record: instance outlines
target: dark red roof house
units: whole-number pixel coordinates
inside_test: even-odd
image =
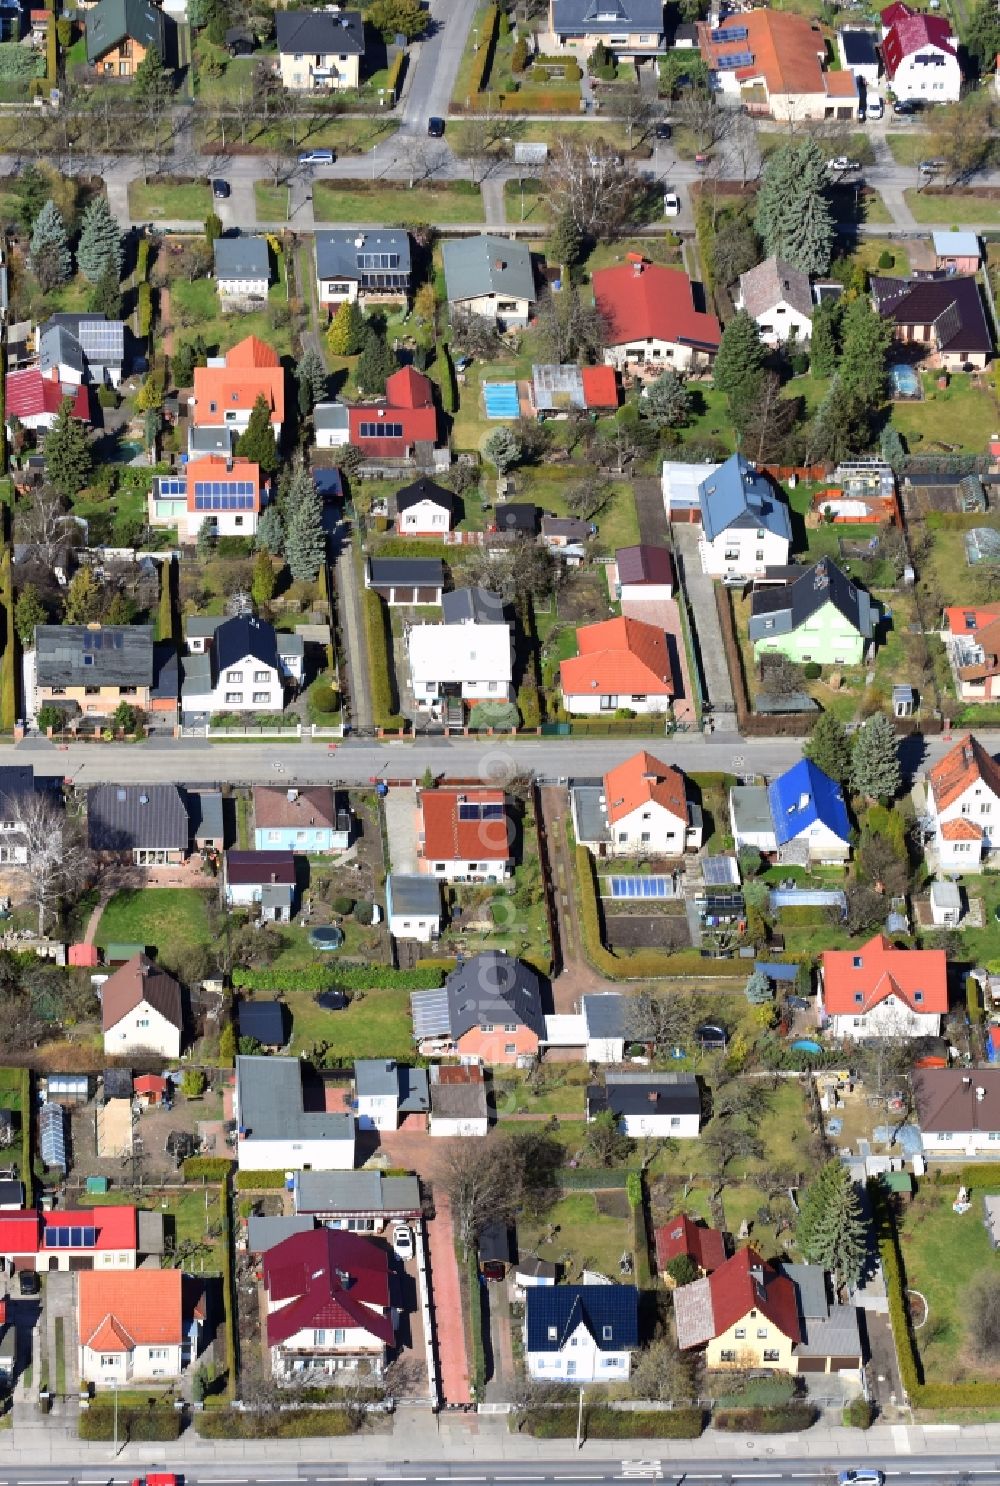
[[[708,358],[715,355],[721,340],[721,326],[716,317],[696,309],[692,281],[682,269],[650,264],[638,254],[629,254],[627,263],[596,271],[592,277],[595,304],[607,326],[608,344],[604,359],[614,364],[627,360],[639,360],[662,368],[686,369],[694,353]]]
[[[89,424],[91,420],[88,389],[83,386],[65,386],[52,376],[45,375],[37,366],[9,373],[6,379],[6,416],[15,416],[27,427],[34,430],[52,428],[65,397],[70,397],[72,417]]]
[[[387,1250],[358,1235],[323,1227],[295,1234],[273,1246],[263,1257],[263,1282],[268,1305],[267,1338],[277,1371],[291,1370],[297,1358],[368,1356],[378,1366],[394,1340]]]
[[[677,1343],[681,1350],[704,1345],[725,1336],[749,1317],[754,1317],[754,1328],[759,1334],[760,1322],[768,1323],[793,1344],[802,1340],[795,1284],[750,1247],[738,1252],[710,1275],[674,1291],[674,1303]]]
[[[927,48],[935,48],[952,57],[957,57],[956,40],[945,16],[916,12],[904,3],[896,3],[881,11],[882,25],[887,28],[882,44],[882,54],[887,76],[891,82],[903,61]]]
[[[350,442],[360,448],[367,458],[403,459],[411,456],[417,444],[422,443],[435,447],[438,437],[438,421],[433,399],[432,384],[426,376],[407,365],[387,378],[385,398],[376,402],[355,404],[348,408]]]
[[[722,1232],[694,1221],[685,1215],[681,1215],[656,1230],[655,1237],[657,1268],[662,1276],[673,1259],[684,1256],[689,1257],[704,1274],[709,1274],[721,1267],[726,1261],[725,1237]]]

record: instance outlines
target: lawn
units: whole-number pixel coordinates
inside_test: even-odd
[[[891,132],[887,134],[886,141],[894,159],[897,164],[916,168],[921,160],[928,156],[928,145],[924,130],[917,132]]]
[[[982,929],[970,928],[960,930],[962,959],[993,970],[1000,969],[1000,926],[995,917],[996,911],[1000,906],[1000,876],[993,872],[985,872],[980,875],[967,876],[962,880],[967,898],[977,898],[983,900],[985,920]]]
[[[938,389],[934,373],[925,373],[922,378],[924,397],[918,402],[895,402],[892,406],[892,422],[903,437],[911,453],[960,452],[981,453],[997,425],[997,406],[989,382],[965,373],[953,373],[946,388]]]
[[[212,933],[209,924],[209,906],[215,896],[212,892],[188,888],[123,889],[115,894],[104,909],[96,934],[96,944],[142,944],[156,951],[168,965],[174,952],[211,941]]]
[[[286,316],[278,316],[278,324],[273,324],[270,309],[244,313],[222,314],[214,279],[202,279],[191,282],[178,278],[171,283],[170,300],[173,327],[178,339],[192,338],[196,334],[203,338],[213,354],[224,354],[233,345],[249,336],[256,336],[274,347],[280,356],[292,354],[291,329]],[[287,305],[284,256],[280,252],[271,270],[275,280],[269,291],[269,307]]]
[[[212,196],[206,181],[170,181],[159,178],[144,182],[137,179],[130,182],[128,190],[129,213],[133,221],[180,220],[202,222],[212,210]]]
[[[995,225],[1000,224],[1000,199],[984,197],[967,190],[950,190],[944,194],[929,195],[915,188],[904,191],[905,200],[917,223],[947,227],[951,225],[960,226],[970,224]]]
[[[293,1019],[292,1049],[301,1055],[319,1043],[323,1044],[326,1058],[332,1066],[340,1062],[348,1063],[358,1058],[382,1057],[404,1059],[412,1057],[414,1048],[410,1015],[410,993],[406,991],[380,989],[357,995],[345,1010],[334,1012],[325,1010],[317,1005],[311,993],[289,992],[285,998]]]
[[[479,222],[485,220],[481,189],[465,181],[418,185],[409,190],[405,185],[371,186],[365,181],[339,182],[317,181],[314,187],[314,215],[317,222],[335,222],[339,224],[368,223],[387,225],[410,222],[452,223]]]
[[[286,221],[289,207],[290,187],[283,185],[273,186],[257,180],[254,185],[256,210],[258,222]]]
[[[577,1281],[585,1268],[595,1270],[611,1279],[617,1279],[619,1260],[623,1252],[632,1250],[633,1238],[624,1188],[601,1193],[586,1191],[570,1193],[559,1200],[537,1222],[523,1214],[518,1218],[518,1237],[521,1248],[564,1267],[564,1279]]]
[[[282,120],[267,123],[259,118],[248,123],[243,132],[234,119],[227,119],[224,134],[226,148],[238,144],[258,154],[296,155],[300,149],[322,147],[333,149],[338,157],[364,154],[385,136],[396,131],[399,120],[380,114],[366,117],[339,118],[317,113],[308,119]],[[199,117],[195,129],[196,140],[207,153],[222,148],[223,133],[218,117],[208,117],[203,114]],[[282,169],[290,168],[291,162],[283,162]]]
[[[520,1113],[572,1115],[578,1117],[584,1114],[585,1088],[590,1078],[589,1069],[582,1065],[546,1064],[531,1085],[523,1072],[513,1069],[497,1069],[493,1079],[495,1103],[499,1119]]]
[[[218,1274],[222,1272],[225,1237],[225,1218],[222,1189],[220,1185],[211,1184],[188,1190],[143,1188],[140,1205],[165,1213],[167,1220],[167,1236],[172,1238],[174,1252],[187,1272]],[[117,1205],[126,1199],[122,1187],[117,1187],[105,1194],[80,1193],[78,1206]]]

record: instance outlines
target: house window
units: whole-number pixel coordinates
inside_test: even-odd
[[[136,1027],[139,1029],[145,1029],[149,1027],[149,1018],[141,1018],[136,1021]]]
[[[861,956],[854,956],[852,959],[853,968],[858,969],[862,968],[863,964],[863,960]]]
[[[734,1363],[736,1360],[736,1354],[735,1350],[726,1349],[721,1351],[720,1356],[720,1361],[723,1363]]]
[[[922,1004],[924,1000],[924,993],[921,991],[916,991],[914,994],[914,1000],[915,1004]]]
[[[230,670],[226,672],[225,679],[227,683],[241,683],[243,678],[241,670]]]
[[[768,1329],[765,1327],[757,1327],[757,1339],[766,1339],[768,1335]]]
[[[267,683],[270,678],[270,671],[266,670],[255,670],[253,677],[254,682],[259,683]]]
[[[557,1329],[554,1325],[547,1328],[547,1338],[551,1341],[556,1341],[558,1336]]]
[[[604,1325],[602,1329],[602,1339],[606,1341],[611,1341],[613,1334],[613,1328],[609,1325]]]
[[[779,1351],[776,1349],[765,1349],[763,1353],[763,1361],[766,1363],[778,1363],[779,1359]]]
[[[736,1329],[734,1334],[736,1339],[741,1340],[746,1338],[746,1327],[741,1327]]]
[[[671,1129],[679,1128],[681,1123],[680,1117],[676,1116],[671,1116],[670,1118],[669,1125]]]
[[[516,1055],[516,1043],[507,1043],[504,1048],[505,1056],[512,1056]]]
[[[854,1000],[856,1005],[863,1005],[864,1001],[864,995],[860,992],[856,992],[854,996]]]
[[[113,1368],[117,1366],[117,1357],[114,1355],[101,1355],[100,1360],[100,1364],[102,1368]]]
[[[243,701],[242,693],[236,692],[227,692],[225,695],[225,701],[227,704],[242,705]]]
[[[494,1030],[494,1024],[490,1023],[485,1023],[482,1027],[482,1031],[488,1033],[492,1033]]]
[[[576,1375],[577,1365],[575,1360],[568,1360],[566,1367],[566,1372],[567,1376],[571,1377]]]
[[[504,1025],[504,1031],[507,1033],[515,1033],[517,1029],[517,1023],[509,1023]]]
[[[253,704],[266,704],[270,699],[270,694],[266,691],[255,691],[252,695]]]

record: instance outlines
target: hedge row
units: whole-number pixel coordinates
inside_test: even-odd
[[[269,968],[250,969],[234,968],[232,976],[233,988],[261,992],[278,992],[282,990],[312,992],[336,988],[347,990],[367,990],[390,989],[415,991],[440,988],[450,964],[443,961],[439,964],[425,964],[405,971],[374,964],[327,966],[314,965],[293,973]]]
[[[174,558],[169,558],[160,565],[160,593],[158,619],[159,640],[166,642],[174,640],[174,611],[172,591],[172,581],[174,569]]]
[[[368,650],[368,665],[373,721],[376,727],[397,730],[402,726],[403,720],[398,710],[387,606],[379,594],[372,590],[367,590],[364,595],[364,611]]]
[[[152,328],[152,293],[150,285],[146,282],[139,283],[137,298],[138,326],[138,338],[145,340],[149,338]]]
[[[286,1176],[284,1170],[264,1170],[256,1171],[240,1170],[235,1177],[235,1186],[238,1191],[273,1190],[279,1190],[285,1188]]]
[[[17,692],[18,648],[14,620],[14,601],[11,553],[9,548],[4,552],[0,568],[0,602],[4,615],[3,651],[0,663],[0,731],[12,733],[17,719]]]
[[[451,356],[449,346],[445,341],[438,346],[437,355],[440,363],[439,380],[442,408],[446,414],[453,415],[458,407],[457,388],[454,366]]]
[[[781,1406],[715,1411],[712,1417],[713,1427],[722,1431],[755,1434],[795,1433],[809,1429],[818,1419],[818,1410],[810,1405],[802,1403],[790,1403]]]
[[[477,1400],[482,1398],[486,1381],[486,1370],[483,1328],[484,1321],[482,1303],[481,1283],[476,1252],[472,1251],[469,1255],[466,1265],[469,1289],[469,1320],[471,1336],[472,1374],[470,1380],[470,1387],[473,1399]]]
[[[45,8],[48,13],[46,32],[46,79],[50,87],[57,87],[59,80],[57,35],[56,28],[56,7],[55,0],[45,0]]]
[[[233,1264],[234,1236],[233,1212],[230,1193],[227,1187],[223,1193],[223,1207],[225,1218],[225,1230],[223,1250],[222,1279],[225,1337],[226,1379],[226,1394],[229,1399],[235,1397],[239,1365],[238,1346],[238,1311]]]
[[[305,1409],[258,1414],[254,1414],[226,1409],[205,1410],[196,1417],[196,1431],[202,1438],[217,1439],[239,1438],[244,1439],[309,1438],[351,1435],[357,1432],[355,1416],[346,1410],[330,1408],[326,1409]]]
[[[117,1411],[118,1440],[130,1443],[143,1442],[173,1442],[180,1438],[184,1423],[181,1411],[159,1404],[145,1409],[120,1405]],[[79,1412],[78,1434],[80,1439],[88,1441],[112,1441],[115,1437],[115,1411],[111,1404],[102,1400]]]
[[[150,242],[147,238],[142,238],[139,242],[137,250],[136,269],[136,278],[138,283],[145,282],[148,277],[151,247]]]
[[[234,1163],[228,1157],[192,1156],[184,1160],[183,1169],[184,1180],[200,1180],[214,1182],[222,1182],[227,1181]]]
[[[470,75],[470,94],[474,96],[484,89],[492,64],[499,23],[499,9],[497,5],[491,5],[487,10],[480,28],[479,48],[475,55]]]
[[[407,60],[407,52],[404,47],[397,54],[388,71],[387,77],[386,88],[391,95],[394,104],[398,99],[401,88]]]
[[[691,1439],[699,1437],[704,1429],[705,1419],[701,1410],[696,1408],[640,1411],[616,1410],[606,1406],[592,1405],[584,1409],[583,1431],[585,1438],[632,1439]],[[572,1406],[530,1410],[518,1420],[518,1428],[538,1438],[562,1439],[575,1437],[578,1423],[578,1407]]]

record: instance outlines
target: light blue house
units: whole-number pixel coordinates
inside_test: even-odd
[[[257,851],[279,850],[312,854],[321,854],[346,850],[351,845],[352,817],[345,797],[338,796],[330,786],[314,786],[306,788],[287,788],[257,787],[253,793],[254,821],[254,844]]]

